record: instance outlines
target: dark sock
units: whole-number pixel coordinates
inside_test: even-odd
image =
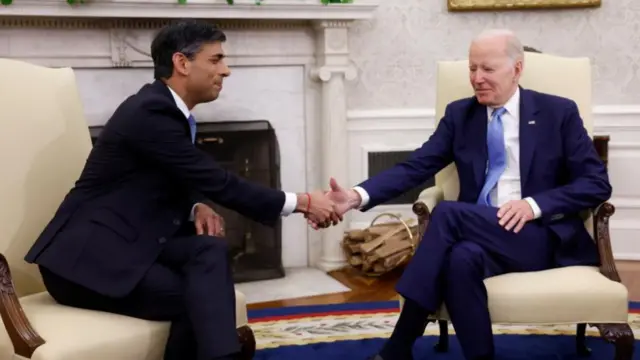
[[[234,353],[236,354],[232,354],[220,357],[216,357],[213,359],[211,360],[234,360],[241,359],[240,354],[241,353]]]
[[[414,301],[406,298],[405,302],[398,320],[392,334],[383,347],[379,355],[385,360],[397,360],[412,359],[412,351],[415,341],[424,334],[428,321],[429,312]]]

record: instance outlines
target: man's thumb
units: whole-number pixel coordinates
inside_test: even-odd
[[[331,190],[335,192],[338,192],[342,191],[342,188],[340,187],[334,177],[330,178],[330,186]]]

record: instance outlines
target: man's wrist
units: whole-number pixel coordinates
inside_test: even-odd
[[[362,198],[357,190],[351,189],[348,192],[348,204],[350,209],[354,209],[359,208],[362,202]]]
[[[536,201],[531,197],[524,198],[524,200],[528,203],[532,210],[533,215],[533,219],[537,219],[541,217],[541,210]]]
[[[310,203],[309,204],[310,199],[310,195],[307,193],[297,193],[296,196],[296,206],[294,212],[301,213],[307,213]]]

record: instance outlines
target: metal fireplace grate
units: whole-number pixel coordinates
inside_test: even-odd
[[[368,176],[371,177],[379,173],[396,165],[397,163],[405,161],[413,151],[383,151],[379,152],[368,152]],[[430,178],[421,185],[418,186],[402,195],[401,195],[382,204],[384,205],[413,204],[422,190],[428,187],[435,185],[435,178]]]

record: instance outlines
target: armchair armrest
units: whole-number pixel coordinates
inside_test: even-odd
[[[598,250],[600,259],[600,272],[609,279],[617,282],[621,282],[621,280],[616,267],[612,252],[609,225],[609,219],[615,212],[615,208],[610,202],[604,202],[593,210],[593,233]]]
[[[593,220],[593,232],[600,259],[600,272],[612,281],[621,282],[614,260],[611,245],[609,225],[609,219],[615,212],[615,208],[610,202],[604,202],[596,208],[592,210]],[[419,231],[418,238],[421,239],[429,223],[431,214],[435,206],[440,202],[444,200],[444,192],[439,186],[433,186],[422,191],[416,201],[414,202],[412,210],[418,217]]]
[[[38,347],[45,343],[45,342],[32,327],[23,310],[16,293],[8,263],[4,255],[0,254],[0,314],[6,330],[12,342],[15,353],[25,358],[30,358]]]
[[[412,209],[414,213],[418,216],[418,239],[422,239],[425,230],[428,225],[432,211],[438,203],[444,200],[444,191],[439,186],[432,186],[424,190],[419,194],[418,198],[414,203]]]

